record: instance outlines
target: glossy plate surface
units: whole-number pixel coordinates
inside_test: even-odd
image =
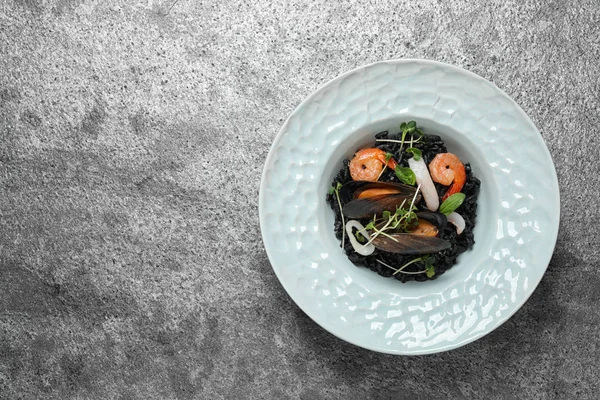
[[[342,339],[367,349],[394,354],[427,354],[456,348],[483,336],[502,324],[524,304],[539,283],[549,263],[557,237],[559,220],[559,199],[558,182],[551,157],[538,130],[518,105],[494,85],[475,74],[446,64],[420,60],[394,60],[361,67],[334,79],[315,92],[292,113],[274,140],[263,171],[259,201],[260,221],[264,244],[274,270],[285,289],[301,309],[322,327]],[[416,120],[425,132],[439,134],[450,151],[471,164],[475,175],[482,181],[473,249],[461,255],[453,268],[434,281],[401,283],[352,264],[343,253],[333,233],[333,213],[325,201],[327,191],[344,158],[350,157],[357,148],[373,144],[375,134],[386,129],[396,133],[401,121]]]

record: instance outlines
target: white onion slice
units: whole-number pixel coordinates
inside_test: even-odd
[[[448,222],[449,222],[456,226],[456,228],[457,234],[461,234],[465,228],[465,222],[462,216],[456,212],[451,212],[447,217]]]
[[[430,211],[437,211],[439,207],[439,198],[436,189],[432,180],[428,168],[421,157],[419,161],[415,161],[413,157],[408,160],[409,166],[416,176],[416,181],[421,187],[421,191],[427,206]]]
[[[358,242],[358,241],[354,235],[352,229],[357,228],[362,236],[368,241],[370,240],[370,236],[363,226],[359,221],[355,220],[349,220],[346,224],[346,231],[353,247],[356,252],[361,255],[366,256],[370,255],[374,252],[375,248],[373,244],[371,243],[364,245]]]

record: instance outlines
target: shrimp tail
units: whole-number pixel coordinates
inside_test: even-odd
[[[387,167],[393,170],[395,170],[396,166],[398,165],[396,161],[395,161],[393,157],[390,157],[386,162],[386,153],[381,152],[383,153],[378,153],[377,156],[378,160],[384,164],[384,166],[387,162]]]
[[[466,179],[466,174],[464,169],[459,169],[455,171],[455,176],[454,180],[452,184],[443,196],[442,201],[446,200],[450,196],[457,193],[460,193],[465,183]]]

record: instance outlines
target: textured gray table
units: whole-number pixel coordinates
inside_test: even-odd
[[[599,211],[600,3],[596,0],[555,1],[371,1],[361,5],[345,1],[178,1],[0,0],[0,398],[225,399],[252,398],[279,399],[463,399],[591,399],[599,397],[600,235],[594,223]],[[304,98],[326,81],[356,66],[391,58],[424,58],[456,64],[489,79],[515,99],[538,126],[555,160],[562,193],[561,231],[549,270],[531,299],[512,319],[484,339],[449,353],[418,357],[396,357],[369,352],[339,340],[317,326],[296,307],[277,281],[261,243],[257,209],[260,174],[270,145],[283,121]]]

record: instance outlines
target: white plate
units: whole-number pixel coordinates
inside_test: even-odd
[[[427,354],[456,348],[484,336],[504,322],[524,304],[539,283],[549,263],[557,237],[559,221],[559,194],[556,173],[548,150],[535,126],[518,105],[494,85],[473,73],[446,64],[420,60],[394,60],[361,67],[334,79],[316,91],[295,110],[280,130],[271,148],[263,171],[259,201],[260,221],[264,244],[275,273],[290,296],[315,322],[339,338],[368,349],[393,354]],[[333,213],[325,200],[328,189],[344,158],[350,157],[357,148],[374,142],[374,135],[385,129],[397,133],[401,121],[416,120],[425,132],[439,134],[449,149],[470,165],[481,182],[474,248],[460,256],[457,265],[434,281],[402,283],[351,263],[342,251],[333,232]]]

